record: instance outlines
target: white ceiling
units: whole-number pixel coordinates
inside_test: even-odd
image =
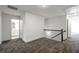
[[[65,10],[68,8],[72,7],[74,5],[48,5],[44,8],[43,9],[42,5],[13,5],[16,7],[20,10],[26,11],[36,14],[47,17],[55,17],[56,16],[65,15]]]
[[[13,5],[13,6],[18,8],[18,11],[15,11],[8,9],[7,5],[0,5],[0,10],[4,11],[3,10],[6,12],[10,12],[9,13],[11,12],[15,14],[17,13],[15,12],[21,11],[25,11],[33,13],[39,15],[44,16],[48,18],[49,17],[53,17],[58,16],[65,15],[65,11],[66,9],[71,7],[75,5],[48,5],[44,8],[43,9],[42,5]]]

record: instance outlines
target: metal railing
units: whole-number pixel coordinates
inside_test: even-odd
[[[60,30],[48,29],[44,29],[44,31],[56,31],[61,32],[52,37],[53,38],[57,37],[57,36],[61,35],[61,40],[63,43],[63,33],[66,32],[66,31],[62,29]]]

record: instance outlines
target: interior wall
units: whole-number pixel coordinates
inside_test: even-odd
[[[9,15],[4,13],[2,15],[2,33],[3,31],[2,36],[2,41],[9,40],[11,39],[11,30],[10,26],[11,28],[10,23]]]
[[[71,35],[71,20],[68,19],[68,36],[70,39]]]
[[[49,29],[62,30],[60,29],[68,30],[66,28],[66,16],[64,15],[60,16],[58,16],[54,18],[52,18],[45,20],[45,28]],[[57,34],[58,33],[60,32],[52,32],[52,35],[47,36],[45,37],[51,38],[51,36],[53,36]],[[53,39],[55,40],[61,41],[61,36],[59,36],[55,38]],[[68,38],[67,37],[67,31],[64,33],[64,39]]]
[[[18,19],[18,17],[16,16],[4,13],[2,13],[2,41],[10,40],[11,38],[11,19]]]
[[[23,36],[23,21],[24,20],[20,19],[20,23],[19,27],[20,25],[19,30],[20,34],[19,35],[21,39]]]
[[[2,37],[2,29],[1,31],[2,27],[2,25],[1,27],[2,23],[1,20],[2,22],[1,14],[1,10],[0,12],[0,43],[1,45]]]
[[[24,17],[24,13],[22,13],[22,15],[20,17],[20,38],[23,38],[23,23]]]
[[[26,12],[25,15],[23,23],[23,40],[26,42],[28,42],[39,38],[44,37],[44,30],[43,32],[44,26],[44,17],[39,16],[29,13]]]

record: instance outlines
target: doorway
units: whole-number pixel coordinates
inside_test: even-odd
[[[74,16],[73,18],[72,16],[71,25],[71,37],[74,39],[79,40],[79,16]]]
[[[2,41],[5,41],[15,39],[22,38],[22,29],[23,25],[22,27],[23,21],[20,15],[13,15],[5,13],[2,13]]]
[[[20,35],[19,31],[20,23],[19,19],[11,19],[11,39],[18,39],[19,37],[19,33]]]
[[[79,40],[79,15],[76,15],[69,17],[68,22],[68,37],[70,37],[74,40]]]

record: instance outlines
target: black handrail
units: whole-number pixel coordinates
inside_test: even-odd
[[[60,31],[62,30],[58,30],[50,29],[43,29],[46,31]]]
[[[59,31],[61,32],[51,38],[54,38],[61,34],[61,41],[63,41],[63,33],[66,32],[65,30],[61,29],[62,30],[58,30],[48,29],[44,29],[44,31]]]
[[[52,37],[53,38],[54,38],[62,33],[58,33],[58,34]],[[67,31],[62,31],[65,32]]]

